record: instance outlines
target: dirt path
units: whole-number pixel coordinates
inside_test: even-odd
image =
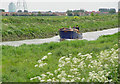
[[[51,38],[40,39],[36,39],[26,40],[16,41],[12,41],[4,42],[0,43],[0,45],[4,45],[15,46],[19,46],[23,44],[40,44],[45,43],[56,42],[60,42],[60,37],[59,36],[55,36]],[[99,36],[106,35],[111,35],[118,32],[118,28],[112,28],[114,29],[110,29],[99,31],[89,32],[83,33],[83,41],[84,39],[89,41],[92,40],[96,40]],[[68,39],[66,40],[70,40],[72,39]],[[81,40],[80,38],[79,40]]]

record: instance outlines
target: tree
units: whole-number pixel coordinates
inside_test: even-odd
[[[16,16],[16,14],[12,14],[12,16]]]
[[[75,12],[74,15],[75,16],[79,16],[79,12]]]
[[[68,16],[73,16],[72,11],[73,10],[67,10],[67,12],[66,12]]]
[[[5,10],[4,9],[0,9],[0,12],[5,12]]]
[[[94,15],[97,16],[99,16],[99,14]]]
[[[53,11],[48,11],[50,13]]]
[[[28,10],[24,10],[25,13],[28,13]]]
[[[91,16],[94,16],[94,13],[92,11]]]
[[[83,9],[79,9],[81,10],[73,10],[73,12],[82,12],[82,13],[86,11]]]
[[[5,14],[5,16],[8,16],[8,14]]]
[[[116,13],[116,9],[111,9],[110,8],[109,13],[112,14]]]
[[[21,10],[16,11],[21,13],[23,11]]]
[[[109,9],[105,8],[100,8],[99,11],[102,12],[109,12]]]
[[[42,15],[40,11],[38,12],[38,16],[41,16]]]
[[[85,12],[85,10],[84,9],[80,9],[79,12]]]
[[[32,16],[36,15],[32,13],[31,16]]]

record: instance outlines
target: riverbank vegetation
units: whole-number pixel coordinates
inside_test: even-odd
[[[65,16],[22,16],[3,16],[2,19],[2,40],[5,41],[21,40],[25,39],[29,39],[40,38],[38,39],[44,38],[48,38],[59,34],[58,30],[61,28],[65,27],[68,28],[71,26],[72,27],[76,25],[79,25],[81,33],[82,32],[96,31],[100,30],[112,28],[118,27],[118,16],[116,15],[103,15],[99,16],[99,15],[97,16]]]
[[[41,44],[33,45],[23,45],[19,47],[5,46],[2,47],[2,55],[3,53],[2,60],[2,78],[3,82],[51,82],[49,81],[58,82],[85,82],[109,82],[113,81],[114,82],[118,82],[118,34],[120,34],[120,33],[117,33],[113,35],[101,36],[98,40],[94,41],[79,40],[69,41],[64,41],[57,43],[53,43],[55,42]]]

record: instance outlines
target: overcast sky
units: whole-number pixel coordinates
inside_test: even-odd
[[[103,7],[108,8],[114,8],[118,9],[118,1],[120,0],[59,0],[61,1],[55,0],[25,0],[27,3],[27,7],[29,11],[50,11],[48,10],[55,11],[65,11],[69,9],[73,10],[76,9],[84,9],[90,11],[95,10],[93,11],[98,11],[98,9]],[[8,10],[8,6],[10,2],[14,2],[16,5],[16,2],[19,0],[0,0],[1,1],[0,4],[0,8],[2,8],[6,10],[7,12]]]

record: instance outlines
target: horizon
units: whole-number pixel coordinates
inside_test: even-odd
[[[115,8],[117,12],[118,8],[118,2],[27,2],[27,7],[29,12],[37,11],[41,11],[46,12],[46,11],[59,12],[66,12],[68,10],[78,10],[83,9],[87,11],[98,11],[100,7],[101,8]],[[8,6],[10,2],[2,2],[2,6],[0,6],[1,9],[5,9],[6,12],[8,12]],[[16,6],[16,2],[14,2],[15,4]]]

